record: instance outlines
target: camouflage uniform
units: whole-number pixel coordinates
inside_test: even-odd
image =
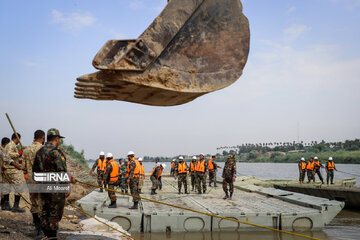
[[[31,145],[26,148],[23,153],[23,157],[24,161],[25,169],[28,174],[28,179],[26,180],[27,184],[33,184],[35,183],[33,179],[32,168],[37,151],[43,146],[42,144],[36,141],[34,141]],[[40,194],[38,193],[30,193],[31,207],[30,211],[32,212],[30,213],[35,213],[40,214],[41,212],[40,205],[41,207],[41,201]]]
[[[195,170],[193,171],[191,171],[191,164],[195,165],[194,166],[195,169],[195,167],[196,161],[192,161],[190,164],[190,174],[191,180],[192,190],[193,192],[196,185],[196,175]]]
[[[112,164],[111,166],[110,161],[114,161],[116,165],[117,164],[119,164],[113,159],[112,159],[107,162],[106,170],[103,176],[103,179],[108,188],[114,190],[118,183],[117,181],[110,181],[110,174],[112,173],[113,169]],[[115,192],[111,191],[108,191],[108,195],[112,202],[117,200]]]
[[[96,168],[97,176],[97,178],[98,186],[103,187],[102,182],[104,178],[104,171],[100,170],[97,168],[98,164],[101,159],[97,159],[93,165],[91,171],[94,172]],[[106,161],[105,157],[102,161],[103,161],[107,162]]]
[[[120,185],[122,193],[123,192],[128,193],[128,186],[126,174],[127,172],[127,168],[128,166],[124,164],[123,163],[120,167],[120,171],[121,181]]]
[[[156,176],[158,176],[161,169],[160,170],[160,166],[156,166],[152,173],[150,177],[150,179],[152,183],[152,188],[150,189],[155,190],[159,187],[158,177]]]
[[[41,215],[40,217],[42,230],[46,236],[55,236],[58,229],[58,224],[62,219],[65,203],[65,193],[40,193],[42,203],[41,210]],[[67,172],[67,168],[65,156],[60,149],[53,145],[52,143],[48,142],[37,152],[35,158],[33,166],[33,172]],[[54,183],[57,184],[62,184],[60,183]]]
[[[185,193],[188,193],[187,188],[187,172],[185,173],[178,173],[178,167],[180,163],[177,163],[175,167],[175,173],[177,174],[178,178],[178,190],[180,194],[181,192],[181,188],[183,184],[184,186]],[[186,164],[185,162],[186,168],[188,171],[188,168]]]
[[[7,182],[4,176],[3,177],[4,171],[3,173],[1,167],[4,166],[11,166],[10,163],[14,161],[6,154],[5,147],[4,149],[1,145],[0,147],[0,163],[1,179],[1,183],[3,183]],[[4,191],[1,193],[8,196],[8,193],[5,191]],[[3,205],[3,202],[2,203]]]
[[[129,186],[130,188],[130,192],[131,194],[136,196],[140,196],[138,187],[139,183],[139,177],[133,177],[134,171],[136,167],[136,164],[134,160],[131,160],[129,163],[129,172],[128,177],[130,180]],[[133,201],[134,203],[139,201],[139,198],[133,197]]]
[[[202,160],[205,162],[204,165],[205,169],[204,167],[204,172],[197,172],[196,170],[196,185],[199,193],[201,193],[201,183],[202,185],[202,189],[204,194],[206,191],[206,178],[207,164],[205,160],[206,159]],[[197,161],[200,162],[200,161],[201,160]]]
[[[217,184],[216,179],[216,175],[217,167],[218,167],[216,163],[215,158],[212,161],[213,167],[214,167],[213,169],[209,169],[209,186],[211,186],[211,183],[214,182],[214,185],[216,188]]]
[[[302,183],[304,182],[306,171],[306,162],[305,165],[305,169],[302,169],[302,162],[301,160],[298,164],[299,172],[299,182]]]
[[[233,179],[235,176],[236,178],[236,164],[234,161],[230,163],[227,161],[225,163],[222,175],[223,181],[223,189],[227,197],[228,195],[228,189],[227,185],[229,185],[230,198],[231,197],[234,190]]]
[[[13,166],[6,163],[4,165],[6,169],[7,176],[12,180],[12,183],[17,184],[24,184],[25,182],[24,176],[22,170],[19,170]],[[23,163],[20,163],[21,159],[21,158],[18,152],[20,152],[19,151],[16,144],[12,141],[10,141],[10,143],[6,145],[5,150],[6,154],[15,162],[22,166],[22,168],[24,167]],[[5,182],[9,183],[9,181],[5,179],[6,180]]]

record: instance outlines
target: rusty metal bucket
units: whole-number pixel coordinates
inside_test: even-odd
[[[160,14],[138,39],[130,40],[109,40],[93,59],[93,66],[101,71],[84,75],[78,78],[75,89],[75,97],[99,100],[117,100],[157,106],[169,106],[183,104],[207,93],[227,87],[236,81],[241,75],[248,57],[250,40],[249,24],[247,19],[242,12],[242,6],[239,0],[171,0]]]

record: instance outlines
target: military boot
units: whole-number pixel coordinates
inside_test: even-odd
[[[203,189],[203,194],[207,193],[206,192],[206,189]]]
[[[179,189],[178,192],[178,194],[181,194],[181,189]]]
[[[138,202],[134,202],[133,206],[128,209],[138,209]]]
[[[158,194],[154,191],[156,190],[154,189],[151,190],[151,195],[153,195]]]
[[[103,190],[104,189],[100,188],[99,192],[103,192]]]
[[[108,207],[109,208],[117,208],[117,204],[116,201],[111,201],[111,202]]]
[[[228,192],[226,190],[224,198],[222,199],[227,200],[225,199],[229,198]]]
[[[19,207],[20,197],[21,196],[17,195],[15,196],[15,200],[13,208],[10,210],[13,212],[17,212],[22,213],[26,211],[24,210]]]
[[[198,194],[202,194],[201,189],[199,189],[198,192]]]
[[[125,193],[128,193],[128,189],[125,189]]]
[[[32,213],[33,221],[34,227],[35,225],[35,230],[34,234],[33,234],[35,238],[39,238],[41,235],[41,225],[39,215],[36,213]]]
[[[48,240],[57,240],[57,230],[51,230],[46,232],[46,236]]]
[[[7,194],[3,196],[3,200],[2,202],[1,209],[5,211],[10,211],[11,209],[9,202],[9,194]]]
[[[186,188],[185,190],[185,194],[189,194],[188,190]]]
[[[230,196],[229,198],[231,201],[233,194],[233,192],[230,192]]]

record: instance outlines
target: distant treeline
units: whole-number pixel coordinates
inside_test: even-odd
[[[281,142],[259,143],[249,143],[233,146],[226,146],[218,147],[217,150],[222,152],[216,153],[216,161],[221,162],[226,161],[228,155],[235,155],[237,161],[248,162],[298,162],[302,156],[307,159],[316,156],[322,161],[326,161],[331,155],[337,163],[360,163],[360,139],[356,139],[354,140],[347,140],[343,142],[326,142],[323,140],[319,142],[315,141],[307,142]],[[184,157],[185,161],[191,161],[193,155],[188,155],[184,154],[170,157],[156,156],[144,156],[143,161],[146,162],[154,162],[157,160],[161,162],[170,162],[174,159],[176,159],[180,156]],[[206,154],[205,158],[210,160],[211,154]],[[194,155],[198,158],[199,158],[199,155]],[[88,160],[92,162],[96,160]]]

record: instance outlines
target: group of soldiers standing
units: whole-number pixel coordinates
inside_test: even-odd
[[[62,151],[57,147],[60,145],[62,137],[57,129],[53,128],[47,131],[47,141],[45,144],[45,132],[41,130],[34,131],[34,140],[32,144],[24,149],[20,141],[21,136],[18,132],[12,135],[11,140],[7,138],[3,138],[1,142],[0,154],[1,176],[1,183],[13,186],[14,192],[14,204],[12,208],[9,202],[11,187],[6,191],[2,191],[1,202],[1,209],[4,211],[10,211],[18,213],[26,212],[20,206],[20,201],[23,196],[16,190],[18,185],[25,184],[28,186],[39,183],[34,181],[33,174],[38,173],[52,172],[67,173],[66,158]],[[31,207],[30,212],[32,213],[33,221],[35,227],[34,238],[40,238],[44,235],[46,239],[57,239],[58,224],[62,217],[65,205],[65,199],[69,196],[70,192],[51,192],[47,193],[41,192],[33,192],[29,191]],[[75,183],[75,179],[69,174],[71,177],[70,183]]]
[[[315,179],[316,173],[323,185],[324,181],[321,172],[321,168],[324,168],[327,174],[327,178],[326,179],[328,185],[329,183],[329,179],[331,184],[334,184],[333,179],[334,181],[334,170],[337,171],[335,164],[332,157],[329,157],[327,162],[324,167],[320,162],[318,158],[319,157],[310,157],[309,161],[307,162],[306,162],[304,157],[303,156],[298,164],[299,172],[299,180],[300,184],[304,184],[305,176],[306,173],[308,180],[307,184],[308,183],[312,182],[311,181],[315,182]]]

